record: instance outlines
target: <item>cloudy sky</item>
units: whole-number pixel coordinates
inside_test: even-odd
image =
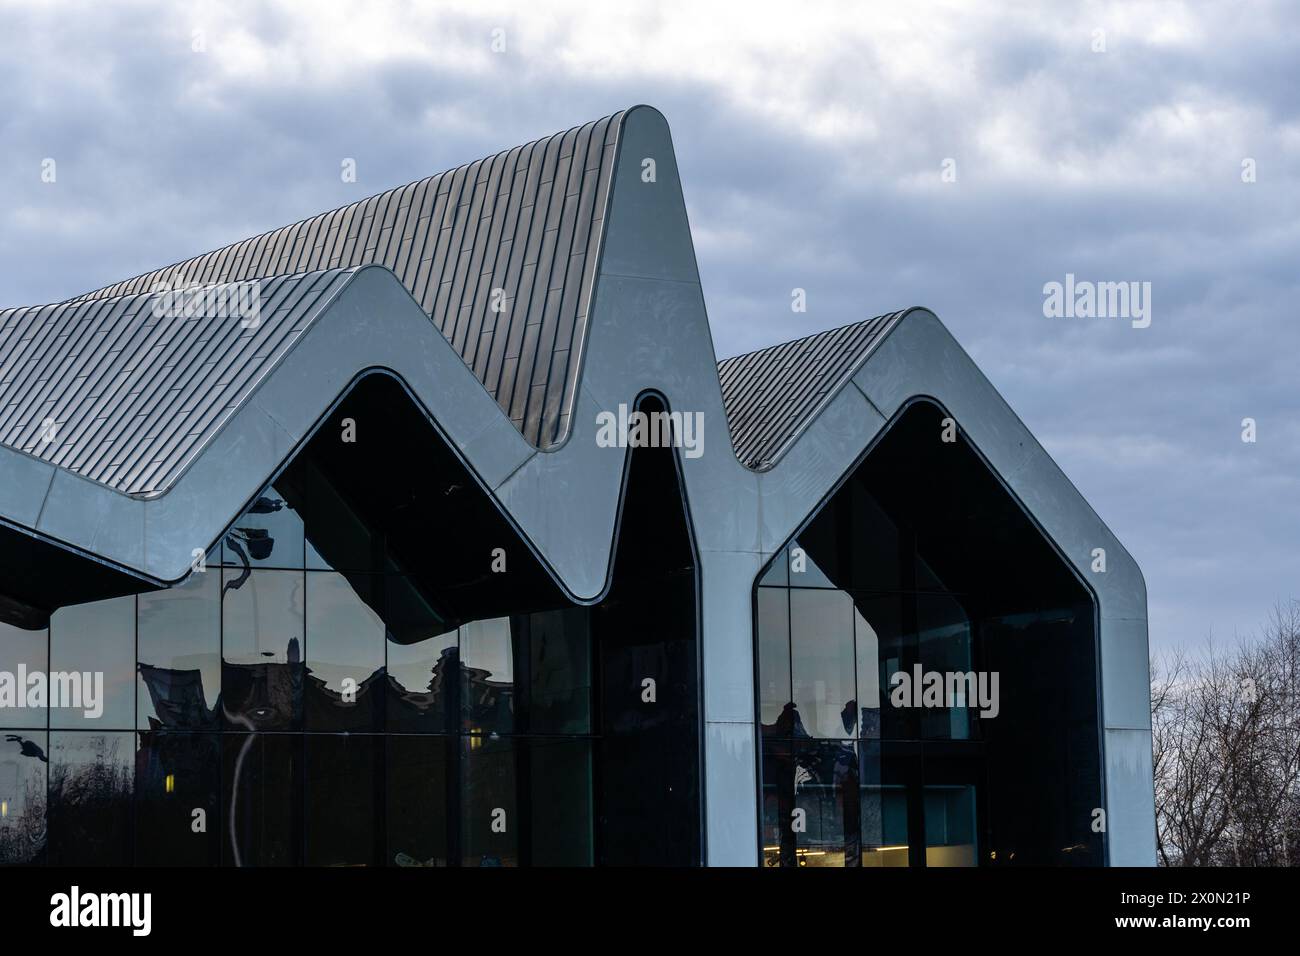
[[[1300,33],[1280,5],[1148,3],[977,4],[747,3],[326,3],[0,3],[0,307],[56,301],[643,101],[662,109],[672,126],[719,358],[914,304],[938,313],[1144,568],[1154,648],[1254,634],[1277,602],[1300,597],[1300,335],[1294,314],[1300,278]],[[1070,273],[1082,280],[1151,282],[1151,325],[1143,330],[1122,319],[1045,318],[1043,286]],[[358,183],[340,182],[341,158],[357,159]],[[807,289],[808,312],[791,313],[792,288]],[[1245,417],[1257,420],[1257,442],[1241,441]],[[57,182],[41,182],[43,160],[56,160]]]

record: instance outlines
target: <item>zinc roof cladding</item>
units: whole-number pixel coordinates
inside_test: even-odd
[[[224,317],[186,315],[182,297],[134,294],[49,305],[0,310],[0,443],[128,495],[150,495],[167,487],[297,341],[326,304],[356,270],[338,269],[260,280],[259,312],[254,315],[229,307]]]
[[[77,297],[82,301],[146,292],[167,285],[173,288],[375,264],[390,268],[529,442],[542,449],[563,441],[577,381],[621,120],[620,112],[266,233]]]
[[[718,364],[719,377],[736,457],[747,467],[760,470],[770,467],[789,444],[828,400],[833,397],[903,313],[895,312],[726,359]]]

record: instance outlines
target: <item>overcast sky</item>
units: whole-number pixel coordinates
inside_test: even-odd
[[[1148,581],[1153,648],[1253,634],[1276,602],[1300,597],[1300,337],[1294,312],[1300,276],[1300,33],[1280,5],[1145,3],[980,4],[966,3],[728,5],[712,2],[458,4],[356,3],[0,3],[0,306],[53,302],[644,101],[660,108],[671,123],[719,358],[914,304],[933,308],[1136,558]],[[1070,273],[1080,280],[1151,282],[1151,326],[1141,329],[1120,318],[1045,318],[1043,286]],[[790,311],[792,288],[807,289],[807,313]],[[358,182],[340,181],[342,158],[356,158]],[[1257,442],[1241,441],[1245,417],[1257,420]],[[43,160],[56,160],[56,182],[42,182]]]

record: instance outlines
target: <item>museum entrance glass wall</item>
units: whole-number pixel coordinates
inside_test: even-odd
[[[760,576],[755,596],[758,708],[762,732],[760,856],[766,866],[890,866],[1099,865],[1104,862],[1104,838],[1094,828],[1102,802],[1094,609],[1091,596],[939,407],[919,401],[904,412],[861,465]]]
[[[670,451],[637,451],[629,479],[628,507],[645,516],[624,527],[610,597],[592,608],[571,604],[393,378],[380,374],[363,380],[291,463],[177,587],[61,609],[38,631],[0,624],[0,672],[102,674],[96,714],[74,707],[6,707],[0,710],[0,864],[515,866],[628,862],[699,863],[695,565]],[[641,700],[647,676],[663,688],[657,710]],[[646,850],[627,846],[641,830],[653,835]]]

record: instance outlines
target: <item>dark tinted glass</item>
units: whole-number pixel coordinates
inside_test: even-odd
[[[592,682],[590,654],[589,612],[583,607],[530,614],[522,621],[527,628],[528,660],[527,732],[535,734],[586,733],[592,731],[591,698]]]
[[[367,735],[338,735],[310,734],[306,736],[307,754],[306,796],[307,800],[307,864],[318,866],[354,866],[379,864],[382,852],[379,808],[383,807],[382,739]]]
[[[513,739],[473,736],[462,739],[462,770],[463,776],[461,821],[462,865],[478,867],[493,866],[517,866],[519,862],[519,839],[520,823],[517,799],[516,746]]]
[[[181,866],[217,865],[220,861],[221,817],[219,806],[221,757],[219,738],[212,734],[145,732],[140,734],[135,769],[135,860],[138,865]]]
[[[223,863],[228,866],[281,866],[301,864],[303,841],[303,737],[291,734],[246,734],[230,733],[222,736]]]
[[[458,738],[431,736],[390,736],[388,740],[387,783],[387,864],[399,866],[448,866],[450,807],[456,799],[453,769],[448,762],[460,745]]]
[[[519,772],[526,830],[523,845],[529,855],[523,862],[530,865],[553,866],[587,866],[593,861],[592,757],[590,741],[582,739],[550,738],[529,738],[519,763]]]
[[[132,857],[131,831],[134,748],[134,734],[128,731],[102,733],[67,731],[51,733],[48,822],[49,830],[49,861],[52,865],[95,866],[128,865]]]

